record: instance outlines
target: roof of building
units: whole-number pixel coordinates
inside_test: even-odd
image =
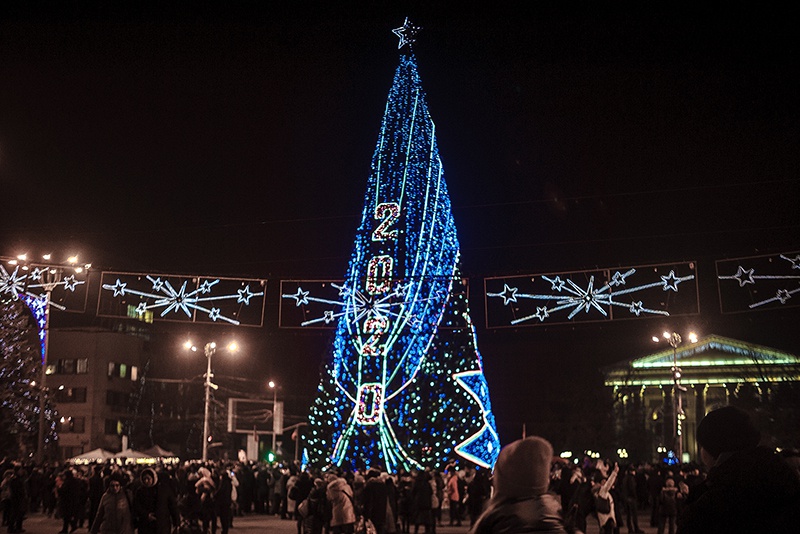
[[[681,384],[718,384],[748,382],[800,381],[800,357],[784,351],[712,334],[699,339],[695,342],[668,348],[633,360],[621,362],[604,368],[605,386],[663,385],[674,383],[673,368],[677,362]]]

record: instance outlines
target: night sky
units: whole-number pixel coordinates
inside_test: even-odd
[[[797,308],[732,315],[720,314],[714,260],[800,250],[797,31],[790,14],[734,1],[723,8],[626,5],[578,7],[502,3],[479,11],[366,3],[367,7],[257,7],[260,3],[224,2],[154,9],[110,7],[96,1],[40,10],[30,7],[0,7],[0,254],[77,251],[98,269],[269,278],[266,326],[240,332],[257,354],[246,374],[276,377],[300,399],[313,394],[329,334],[277,329],[279,279],[335,279],[343,277],[361,211],[367,175],[399,51],[393,29],[407,16],[423,29],[414,48],[433,120],[459,232],[464,272],[470,279],[471,306],[503,441],[519,433],[522,424],[557,441],[568,433],[552,418],[553,406],[599,380],[596,368],[652,351],[651,336],[665,329],[714,333],[800,353]],[[697,260],[701,314],[690,317],[497,330],[484,329],[483,277],[556,272]],[[243,375],[242,362],[219,362],[223,372]],[[90,314],[54,322],[102,324]],[[199,328],[162,326],[171,335]]]

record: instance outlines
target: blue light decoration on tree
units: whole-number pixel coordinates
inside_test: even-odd
[[[345,280],[339,288],[342,306],[330,355],[324,367],[316,401],[310,409],[311,430],[307,445],[311,466],[376,466],[392,471],[437,467],[459,457],[488,468],[493,466],[500,448],[482,363],[459,269],[459,245],[435,135],[435,126],[430,117],[413,53],[401,56],[388,99],[368,181],[363,213]],[[412,42],[417,28],[404,23],[405,44]],[[303,291],[284,298],[307,298]]]

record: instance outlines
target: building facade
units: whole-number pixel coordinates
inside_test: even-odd
[[[57,411],[56,427],[58,436],[59,454],[61,460],[98,448],[117,452],[123,449],[123,437],[140,392],[140,379],[148,358],[149,349],[147,340],[139,336],[94,328],[77,330],[57,329],[50,331],[47,367],[47,386]]]
[[[637,457],[661,458],[672,462],[697,460],[699,456],[695,435],[697,424],[708,411],[733,403],[768,411],[770,406],[785,388],[796,388],[800,382],[800,358],[794,354],[717,335],[710,335],[695,342],[676,346],[633,360],[620,363],[603,369],[605,385],[613,389],[616,400],[614,418],[615,432],[618,442],[634,450]]]

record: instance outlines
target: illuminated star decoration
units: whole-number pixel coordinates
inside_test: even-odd
[[[298,307],[302,305],[306,305],[309,303],[308,296],[310,291],[303,291],[301,287],[298,287],[297,293],[292,295],[283,295],[283,297],[288,298],[294,298],[296,301],[296,306]]]
[[[546,300],[556,300],[556,305],[552,307],[537,307],[536,313],[512,320],[510,324],[514,325],[535,319],[542,323],[555,312],[570,310],[567,319],[571,320],[580,312],[588,313],[594,309],[605,317],[608,316],[607,308],[614,306],[625,308],[638,317],[643,313],[669,316],[666,310],[653,309],[645,307],[642,301],[622,302],[616,298],[622,295],[630,294],[660,286],[665,291],[678,291],[678,285],[682,282],[694,279],[694,275],[678,277],[672,269],[666,276],[660,276],[660,281],[640,285],[623,289],[616,289],[626,285],[626,280],[637,270],[632,268],[625,272],[616,271],[611,277],[610,281],[597,288],[594,287],[595,279],[591,276],[586,286],[582,287],[569,278],[565,280],[558,276],[552,277],[544,276],[540,277],[551,284],[552,294],[531,294],[519,293],[517,288],[512,288],[505,284],[502,292],[497,293],[487,292],[487,296],[503,298],[505,305],[518,299]],[[509,298],[509,294],[515,299]]]
[[[474,463],[483,467],[491,468],[484,458],[495,456],[499,451],[500,445],[499,438],[492,425],[487,419],[487,414],[491,414],[488,389],[485,378],[481,370],[458,373],[454,375],[456,382],[467,391],[479,405],[484,416],[483,426],[478,431],[456,447],[457,452]]]
[[[774,274],[762,275],[756,275],[754,268],[746,269],[741,265],[739,265],[736,273],[732,275],[721,275],[717,278],[721,280],[728,279],[732,279],[738,281],[740,288],[750,284],[755,285],[757,280],[800,280],[800,275],[778,275]],[[751,310],[771,303],[778,302],[783,305],[795,294],[800,292],[800,287],[792,289],[782,288],[776,291],[774,296],[748,305]],[[778,257],[790,263],[790,270],[800,269],[800,253],[793,258],[781,253]]]
[[[410,48],[416,39],[416,35],[422,28],[413,25],[406,16],[404,23],[401,27],[393,29],[392,32],[399,38],[398,49],[400,49],[407,44]]]
[[[502,292],[494,296],[501,296],[504,301],[504,305],[508,305],[509,302],[517,302],[516,294],[519,288],[512,288],[505,284],[504,283],[504,288]]]
[[[169,281],[148,275],[146,277],[152,285],[152,292],[146,292],[127,288],[127,283],[123,283],[119,278],[112,284],[103,284],[102,289],[113,292],[114,297],[130,295],[135,295],[148,300],[140,302],[136,308],[136,314],[141,315],[150,310],[162,309],[160,316],[164,317],[171,312],[177,313],[182,312],[190,319],[195,311],[206,313],[212,321],[221,320],[237,326],[241,323],[237,320],[223,315],[219,307],[206,308],[204,303],[215,301],[236,299],[236,303],[250,304],[251,298],[264,296],[264,292],[252,293],[249,284],[235,294],[225,295],[211,295],[213,288],[220,280],[204,280],[194,291],[187,291],[188,282],[184,282],[179,289],[175,289]],[[209,295],[202,297],[198,295]]]
[[[13,271],[9,272],[4,265],[0,264],[0,295],[10,296],[14,300],[25,296],[46,301],[48,288],[51,291],[61,286],[66,291],[75,292],[78,285],[86,284],[83,280],[77,280],[74,275],[67,276],[58,282],[46,283],[41,280],[45,270],[37,268],[33,269],[30,274],[21,270],[20,266],[16,266]],[[49,305],[58,309],[65,310],[65,306],[52,301],[51,298]]]

